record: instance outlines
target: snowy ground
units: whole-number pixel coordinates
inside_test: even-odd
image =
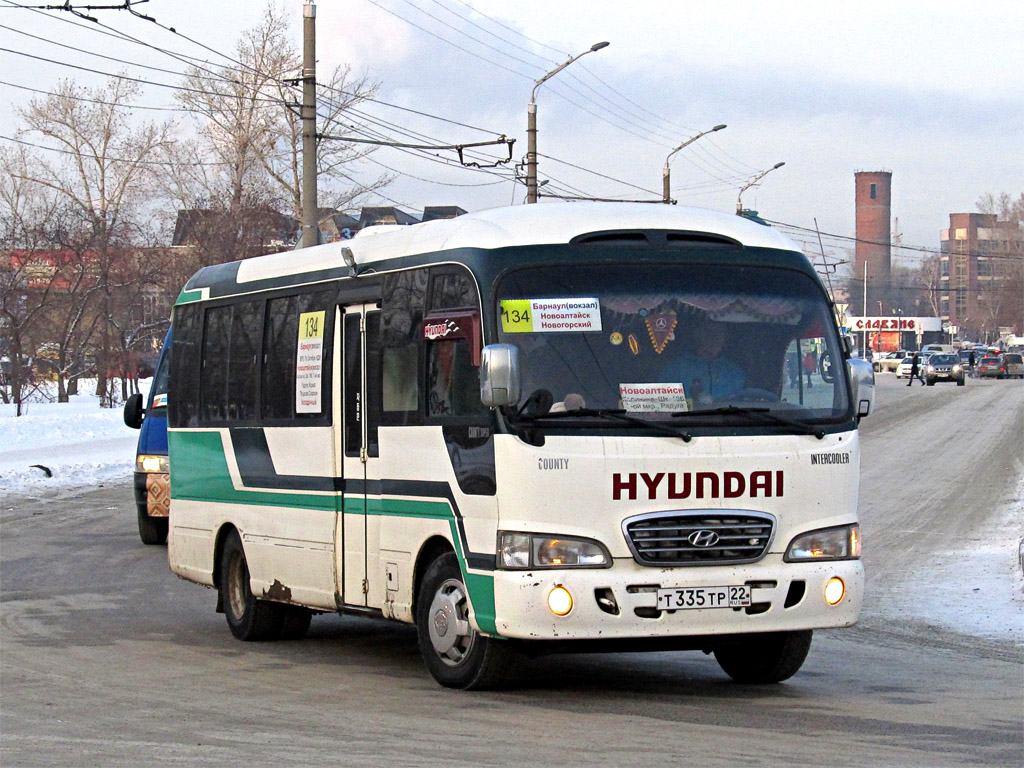
[[[34,402],[23,405],[23,417],[15,417],[15,406],[0,403],[0,496],[36,494],[47,488],[71,488],[92,486],[110,481],[127,481],[132,477],[138,432],[124,425],[121,407],[110,409],[99,408],[99,399],[91,394],[78,394],[65,404]],[[79,386],[82,393],[92,392],[96,382],[86,381]],[[141,392],[147,393],[151,379],[140,381]],[[42,465],[50,470],[52,477],[47,477],[45,471],[31,465]]]
[[[1005,500],[991,527],[975,531],[967,538],[950,543],[951,548],[932,553],[929,563],[910,574],[908,584],[890,584],[867,598],[880,616],[890,619],[895,617],[962,633],[1012,642],[1024,648],[1024,499],[1024,479],[1011,497]]]
[[[1018,546],[1024,521],[1024,480],[1007,501],[992,530],[978,531],[966,541],[956,541],[957,548],[937,554],[930,566],[911,575],[916,588],[907,591],[905,583],[887,595],[874,595],[874,611],[914,619],[959,632],[1024,644],[1024,579]],[[0,500],[21,495],[36,495],[49,489],[59,492],[113,482],[126,483],[130,481],[138,432],[123,425],[121,409],[102,409],[93,395],[80,394],[67,404],[37,402],[26,405],[23,417],[14,417],[14,406],[0,404]],[[51,477],[32,464],[48,467]],[[141,382],[143,392],[148,391],[149,379]],[[904,599],[907,594],[915,595],[913,600]],[[1003,596],[994,600],[983,596]],[[90,391],[87,382],[82,391]]]

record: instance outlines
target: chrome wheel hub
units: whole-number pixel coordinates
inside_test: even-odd
[[[433,649],[446,664],[454,666],[462,662],[471,649],[476,636],[468,621],[468,601],[463,584],[457,579],[448,579],[437,590],[429,610],[428,632]]]

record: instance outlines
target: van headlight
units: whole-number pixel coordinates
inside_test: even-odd
[[[859,559],[861,555],[861,544],[858,524],[817,530],[802,534],[794,538],[788,547],[784,558],[786,562],[839,560],[848,559]]]
[[[550,535],[500,531],[498,535],[498,567],[504,569],[517,569],[583,567],[596,568],[610,567],[611,559],[603,545],[594,540]]]
[[[136,471],[148,473],[169,473],[169,463],[168,456],[164,455],[145,455],[139,454],[136,459]]]

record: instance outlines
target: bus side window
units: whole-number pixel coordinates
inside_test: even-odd
[[[361,446],[362,432],[361,425],[363,392],[362,387],[360,321],[359,314],[346,314],[342,316],[343,328],[343,359],[344,375],[343,383],[344,391],[343,398],[345,414],[345,454],[349,456],[358,456]]]
[[[381,337],[381,312],[371,312],[366,315],[366,360],[368,391],[365,396],[365,415],[367,422],[367,448],[369,456],[374,457],[378,456],[378,429],[381,421],[382,409],[382,360]]]
[[[230,305],[207,310],[203,338],[201,385],[201,419],[205,422],[223,422],[227,416],[227,397],[231,310]]]
[[[357,312],[343,315],[344,333],[343,341],[344,369],[345,453],[349,456],[358,456],[362,445],[362,419],[366,419],[367,433],[367,454],[372,457],[378,456],[378,431],[381,413],[381,386],[380,312],[367,312],[365,342],[367,392],[362,389],[362,341],[360,334],[360,316]]]
[[[448,417],[483,416],[486,412],[480,400],[479,385],[479,370],[471,364],[469,340],[461,338],[447,340],[438,340],[428,344],[428,394],[427,413],[429,417]]]
[[[231,329],[227,384],[227,419],[234,421],[251,421],[257,418],[257,377],[253,374],[258,368],[258,355],[263,322],[263,302],[248,302],[233,306]]]
[[[269,300],[264,335],[264,361],[262,381],[263,400],[262,405],[262,419],[288,419],[294,414],[294,356],[292,350],[297,332],[298,314],[295,296]]]
[[[252,373],[256,370],[260,330],[262,323],[262,302],[247,302],[238,304],[212,308],[207,311],[203,339],[203,364],[201,376],[201,417],[204,422],[251,421],[256,417],[256,384]]]
[[[330,423],[330,408],[323,408],[318,412],[296,413],[296,398],[295,394],[299,319],[304,313],[324,311],[324,326],[321,393],[330,391],[330,380],[335,294],[329,290],[320,292],[272,299],[268,302],[263,337],[262,397],[261,416],[263,420],[300,420],[307,423],[311,421]]]
[[[427,287],[428,269],[416,269],[384,275],[380,331],[382,392],[382,416],[388,425],[422,424],[419,395],[422,388],[421,360],[420,356],[422,327]]]
[[[169,387],[173,386],[173,393],[169,398],[169,425],[173,427],[194,427],[198,425],[199,409],[200,354],[202,313],[199,305],[181,305],[174,309],[171,366]]]

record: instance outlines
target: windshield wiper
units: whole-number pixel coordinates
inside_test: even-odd
[[[720,408],[678,412],[671,414],[673,418],[681,418],[698,417],[707,415],[748,416],[760,419],[762,423],[768,423],[791,427],[805,434],[811,434],[820,440],[824,438],[825,433],[820,427],[814,426],[802,421],[784,416],[766,407],[742,407],[731,405]]]
[[[691,442],[692,434],[685,430],[655,421],[650,421],[637,417],[627,415],[624,409],[590,409],[584,408],[565,411],[551,412],[535,415],[519,414],[519,419],[528,422],[533,422],[550,419],[564,419],[576,417],[605,419],[653,429],[681,438],[685,442]]]

